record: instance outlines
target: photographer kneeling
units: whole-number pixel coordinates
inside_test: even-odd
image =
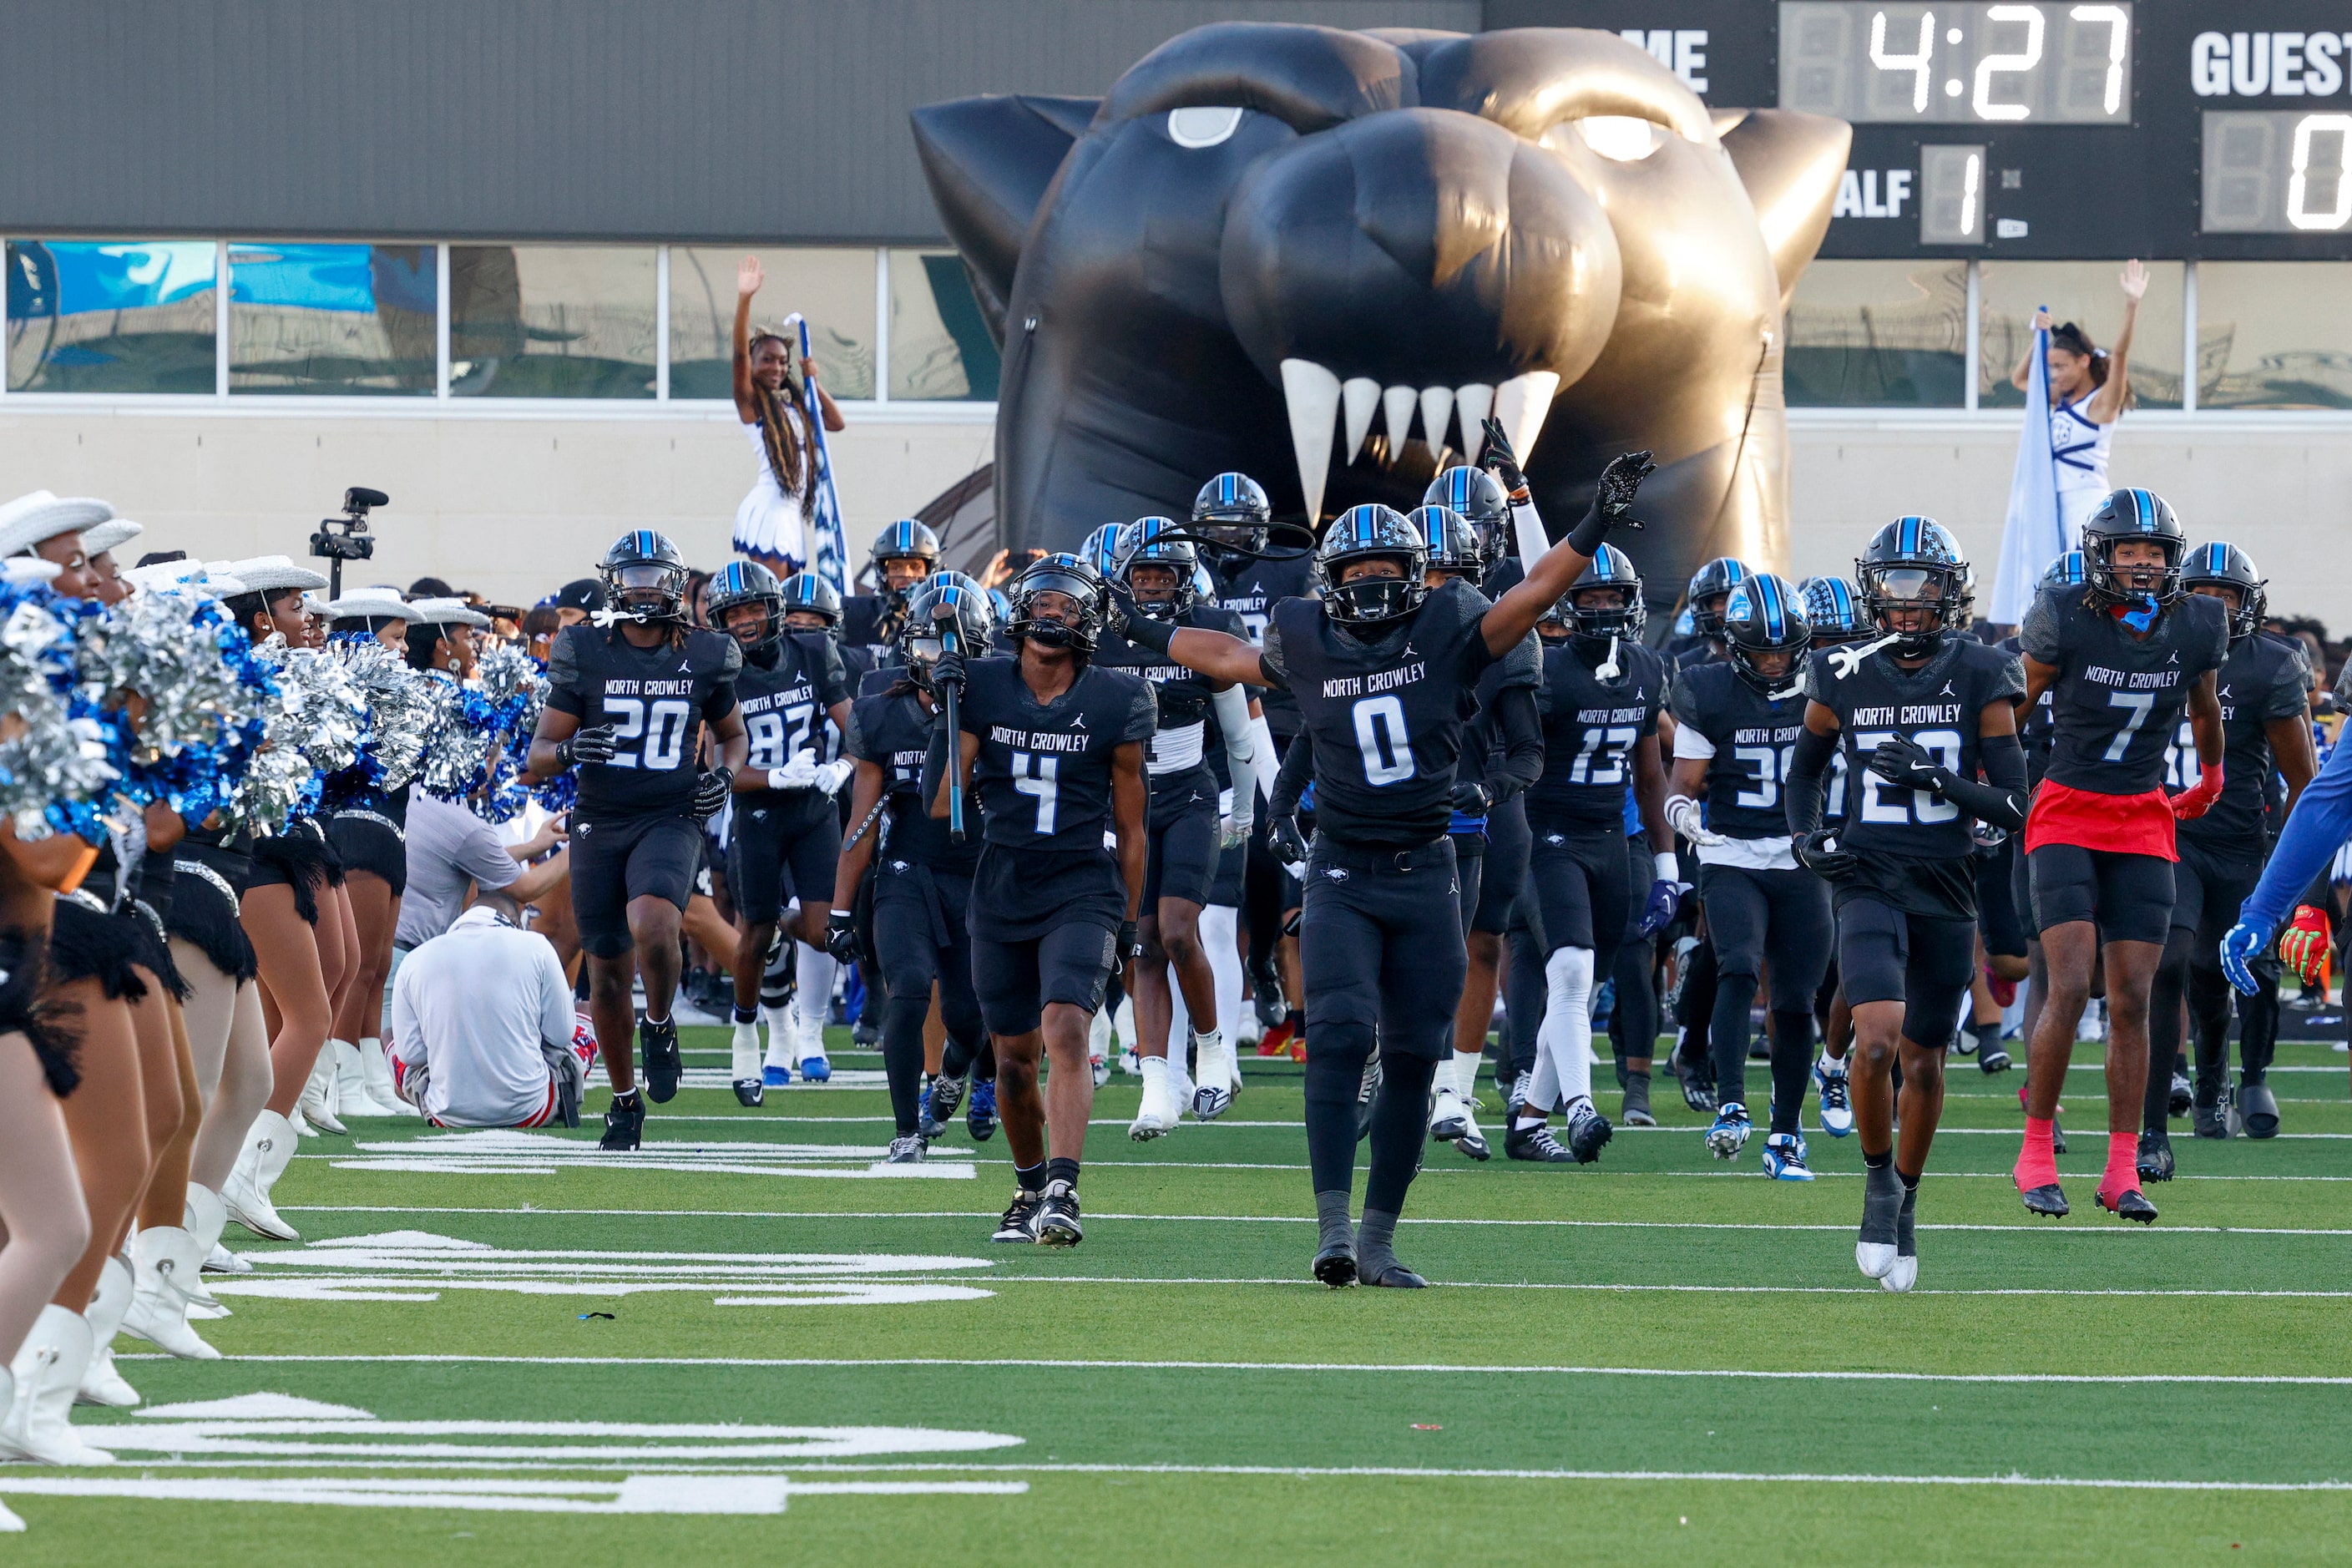
[[[576,1127],[587,1067],[598,1055],[593,1034],[575,1013],[572,990],[551,942],[521,927],[521,906],[508,890],[487,890],[444,931],[410,952],[393,983],[393,1030],[386,1042],[399,1094],[436,1125],[457,1127]]]

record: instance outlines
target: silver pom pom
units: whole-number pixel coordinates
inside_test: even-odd
[[[402,656],[373,638],[338,638],[329,649],[341,662],[367,708],[363,758],[372,758],[379,773],[369,782],[386,793],[395,793],[414,781],[422,761],[436,742],[446,716],[434,684],[424,672],[412,668]]]

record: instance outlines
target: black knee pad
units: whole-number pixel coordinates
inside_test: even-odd
[[[1368,1024],[1332,1022],[1318,1026],[1313,1034],[1303,1079],[1304,1097],[1308,1102],[1353,1105],[1360,1089],[1363,1071],[1376,1043],[1375,1030]]]

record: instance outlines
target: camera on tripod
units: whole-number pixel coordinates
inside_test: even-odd
[[[387,494],[363,486],[346,489],[342,516],[321,520],[319,529],[310,537],[310,554],[337,562],[372,560],[375,541],[367,529],[371,509],[390,504]]]

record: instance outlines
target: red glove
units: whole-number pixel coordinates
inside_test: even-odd
[[[2223,786],[2223,768],[2219,764],[2202,764],[2200,780],[2196,784],[2170,798],[2170,807],[2176,819],[2188,820],[2202,816],[2221,795]]]
[[[2323,908],[2303,904],[2297,908],[2292,922],[2278,941],[2280,959],[2307,984],[2316,983],[2326,967],[2332,944],[2329,916]]]

